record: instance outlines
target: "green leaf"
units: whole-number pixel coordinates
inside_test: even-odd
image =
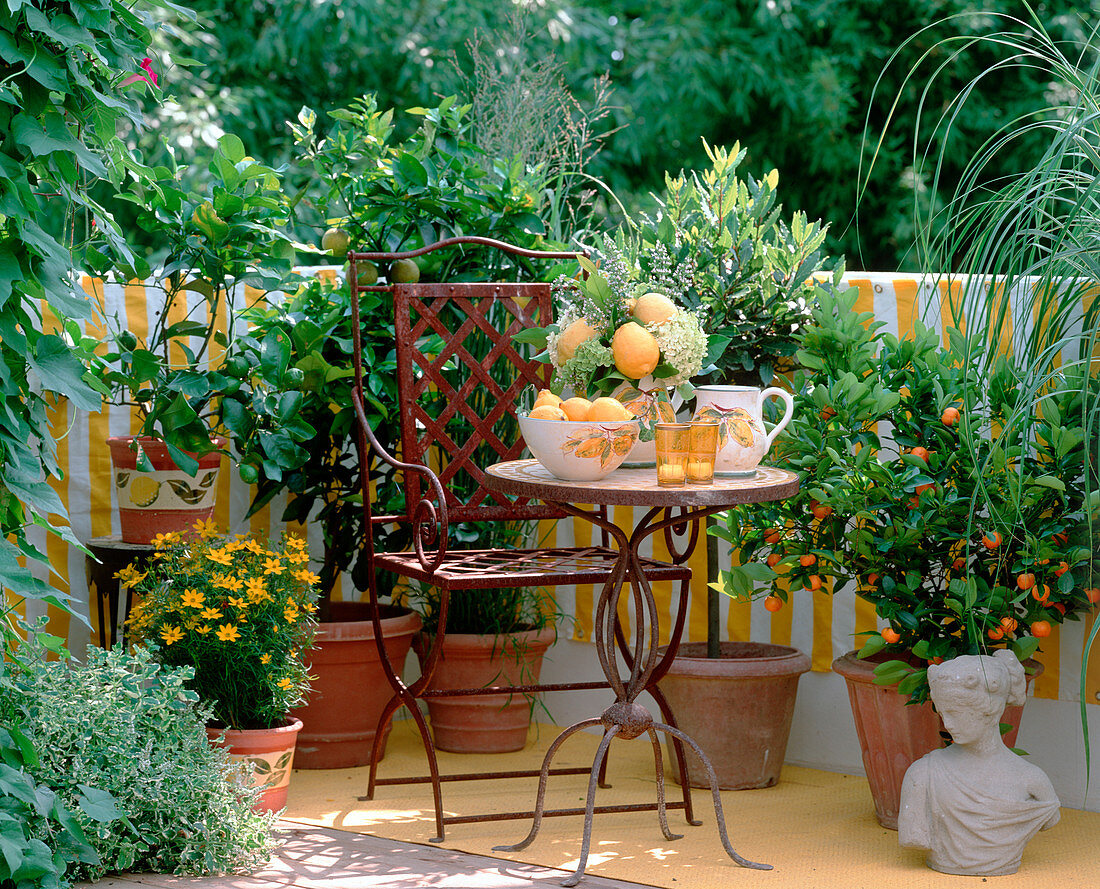
[[[93,820],[102,823],[107,823],[117,820],[122,817],[122,813],[119,809],[116,798],[107,791],[81,784],[79,787],[81,792],[77,797],[79,808]]]
[[[874,668],[874,684],[888,686],[897,684],[914,670],[913,666],[901,660],[891,660],[878,665]]]
[[[77,408],[90,412],[99,410],[102,404],[101,396],[84,381],[85,368],[62,339],[52,333],[40,337],[35,344],[33,352],[27,355],[28,364],[38,373],[43,387],[69,398]]]

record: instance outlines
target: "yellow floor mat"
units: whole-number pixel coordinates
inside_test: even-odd
[[[774,865],[770,873],[740,868],[724,855],[708,791],[692,793],[699,827],[686,826],[682,811],[669,811],[670,827],[684,839],[665,841],[653,812],[603,814],[595,818],[588,873],[670,889],[736,889],[741,886],[774,889],[880,889],[887,886],[908,889],[956,889],[985,882],[984,878],[941,875],[924,867],[922,852],[899,848],[896,833],[878,826],[864,778],[787,766],[778,785],[768,789],[722,793],[729,836],[736,851],[748,859]],[[373,801],[359,801],[367,786],[366,768],[322,771],[294,771],[285,818],[289,820],[424,844],[436,833],[429,785],[380,786]],[[1018,874],[987,879],[1001,889],[1063,889],[1100,883],[1100,814],[1063,809],[1061,823],[1030,842]],[[573,871],[580,853],[583,816],[546,818],[534,843],[521,853],[493,852],[493,845],[518,842],[530,828],[527,819],[447,826],[445,848]],[[597,804],[637,803],[655,800],[652,748],[644,736],[636,741],[613,741],[608,776],[612,787],[598,791]],[[443,798],[447,813],[467,814],[533,809],[537,778],[444,783]],[[451,773],[536,767],[557,731],[542,725],[523,752],[491,756],[440,754],[441,772]],[[426,761],[411,722],[397,723],[378,774],[383,777],[426,774]],[[551,777],[547,804],[562,808],[585,805],[586,776]],[[560,749],[554,765],[589,766],[599,738],[580,732]],[[681,799],[678,785],[666,782],[669,800]]]

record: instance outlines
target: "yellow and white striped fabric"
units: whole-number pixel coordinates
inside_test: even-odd
[[[789,606],[772,615],[761,604],[722,602],[721,616],[726,638],[791,644],[811,654],[814,670],[827,671],[834,657],[856,646],[855,634],[876,628],[874,610],[847,588],[834,593],[801,591],[792,593]],[[100,414],[84,414],[62,401],[50,413],[64,479],[55,482],[77,537],[82,540],[119,532],[113,507],[109,457],[104,442],[109,435],[129,434],[136,426],[128,408],[108,407]],[[943,284],[899,274],[851,272],[846,281],[860,290],[856,310],[872,312],[893,333],[902,337],[912,331],[917,318],[932,327],[951,312],[952,295]],[[1062,625],[1043,644],[1044,675],[1035,683],[1037,696],[1077,701],[1080,664],[1087,622]],[[84,276],[83,289],[103,307],[104,312],[141,337],[156,320],[150,315],[161,303],[153,282],[117,285]],[[284,501],[276,500],[247,523],[243,519],[252,493],[229,466],[222,466],[215,517],[217,524],[233,532],[278,533]],[[31,537],[48,554],[55,585],[72,596],[75,611],[94,619],[95,607],[89,609],[83,552],[36,528]],[[591,640],[595,590],[589,586],[560,589],[558,605],[574,622],[564,633],[577,640]],[[700,641],[706,637],[706,548],[700,543],[690,563],[693,569],[687,640]],[[542,525],[539,536],[549,546],[591,541],[593,527],[577,518]],[[69,639],[71,649],[79,653],[94,635],[84,624],[50,608],[50,630]],[[1085,696],[1094,703],[1100,690],[1100,656],[1091,664]],[[667,634],[672,590],[657,588],[659,608]],[[630,507],[614,507],[614,519],[623,527],[632,528],[636,517]],[[303,530],[315,554],[322,552],[319,528],[309,527]],[[348,577],[343,579],[336,598],[355,598],[357,594]],[[106,333],[101,324],[89,323],[85,332],[101,339]],[[667,557],[660,539],[645,553],[658,558]],[[261,293],[250,291],[237,296],[239,304],[264,298]],[[327,267],[315,272],[332,277],[338,270]],[[729,553],[724,553],[719,563],[729,565]],[[1024,319],[1016,327],[1023,330],[1032,320]],[[217,323],[225,330],[224,316]]]

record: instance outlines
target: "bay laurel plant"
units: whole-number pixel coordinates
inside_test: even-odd
[[[864,656],[884,652],[888,660],[876,669],[878,679],[919,701],[927,698],[926,664],[1009,646],[1021,659],[1033,654],[1058,623],[1077,619],[1100,595],[1092,584],[1100,557],[1089,543],[1089,523],[1099,518],[1090,480],[1098,446],[1082,423],[1082,395],[1072,387],[1050,392],[1040,405],[1028,405],[1017,386],[1020,371],[1008,355],[995,356],[982,371],[974,360],[974,342],[948,326],[946,347],[939,334],[917,322],[911,338],[897,339],[869,314],[855,312],[856,291],[820,288],[811,323],[798,335],[795,417],[772,449],[775,464],[799,473],[800,493],[780,503],[738,508],[716,532],[739,550],[740,563],[722,577],[725,590],[740,596],[759,594],[755,581],[780,602],[793,590],[830,591],[850,582],[874,607],[883,629],[866,633],[857,645]]]
[[[264,544],[251,537],[222,538],[209,522],[197,533],[157,535],[154,553],[147,569],[125,568],[120,578],[142,598],[133,607],[129,621],[132,640],[154,646],[154,658],[169,667],[189,666],[193,674],[186,684],[212,712],[217,724],[236,730],[270,728],[286,724],[288,711],[303,703],[310,683],[305,660],[314,639],[317,576],[308,569],[309,555],[303,539],[290,535],[280,544]]]
[[[25,761],[21,772],[39,787],[31,805],[43,813],[69,811],[59,820],[67,835],[41,817],[24,821],[52,854],[38,862],[41,870],[11,885],[58,886],[69,880],[95,880],[107,873],[134,871],[188,874],[247,873],[269,860],[273,817],[252,812],[256,792],[231,778],[227,751],[210,744],[204,726],[210,713],[187,686],[192,671],[161,666],[145,648],[106,651],[90,646],[86,663],[50,659],[33,633],[18,659],[4,665],[4,692],[0,697],[0,725],[19,724],[20,749],[34,749],[35,755]],[[56,865],[65,855],[72,863],[55,882],[46,879],[51,859]],[[20,796],[0,796],[0,810],[10,815]],[[7,751],[0,772],[11,779],[12,757]],[[13,822],[8,818],[2,835],[9,841]],[[28,852],[42,857],[41,847],[31,846]],[[5,842],[3,861],[14,848]]]
[[[749,150],[738,143],[728,148],[703,144],[711,167],[666,175],[657,213],[642,216],[619,231],[619,245],[649,273],[653,257],[669,255],[675,264],[694,268],[690,305],[704,307],[705,327],[711,338],[709,382],[770,386],[775,374],[789,369],[795,349],[793,334],[807,319],[814,291],[813,274],[832,264],[823,249],[828,226],[796,209],[787,220],[778,201],[779,171],[773,170],[759,180],[739,169]]]

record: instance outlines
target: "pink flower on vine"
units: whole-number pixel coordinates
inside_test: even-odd
[[[144,80],[156,87],[158,80],[157,74],[152,70],[152,59],[147,57],[142,60],[140,67],[145,73],[132,75],[122,82],[121,86],[126,86],[139,80]]]

